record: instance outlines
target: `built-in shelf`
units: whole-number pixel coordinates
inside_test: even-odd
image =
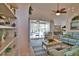
[[[3,45],[0,49],[0,54],[4,52],[6,48],[10,46],[15,40],[16,39],[11,39],[13,40],[9,40],[5,43]]]
[[[9,46],[7,47],[12,49],[8,51],[10,52],[6,52],[5,50],[4,55],[7,56],[16,56],[17,52],[16,54],[16,45],[15,41]]]
[[[79,22],[79,20],[73,20],[75,21],[71,21],[74,22]]]
[[[14,18],[15,20],[16,17],[13,11],[10,9],[8,4],[6,3],[1,3],[0,6],[0,15],[2,15],[3,17],[3,15],[10,18]]]
[[[7,48],[11,47],[11,45],[14,45],[14,43],[16,42],[16,37],[15,37],[16,27],[11,26],[11,24],[12,22],[15,22],[16,16],[15,16],[15,12],[17,7],[16,5],[10,3],[0,3],[0,30],[2,30],[0,34],[1,36],[0,36],[0,54],[1,56],[7,56],[7,55],[11,55],[14,56],[16,52],[16,51],[15,51],[16,49],[15,48],[12,48],[12,50],[10,52],[7,53],[5,52]],[[13,21],[12,19],[14,19]],[[12,21],[11,20],[12,20]],[[3,31],[3,32],[2,32]],[[15,45],[16,45],[16,44]]]
[[[0,29],[15,29],[17,27],[6,26],[4,25],[0,25]]]
[[[6,53],[5,52],[5,56],[16,56],[16,49],[12,49],[10,52]]]

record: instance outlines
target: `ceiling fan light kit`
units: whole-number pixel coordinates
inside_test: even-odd
[[[57,16],[61,15],[59,14],[61,13],[56,13]]]
[[[59,9],[59,3],[57,3],[57,10],[52,10],[52,12],[54,12],[57,16],[61,14],[67,13],[66,10],[66,8]]]

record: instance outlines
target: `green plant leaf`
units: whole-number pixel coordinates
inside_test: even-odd
[[[7,48],[5,51],[6,53],[11,51],[12,48]]]

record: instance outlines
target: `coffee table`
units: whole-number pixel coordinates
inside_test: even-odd
[[[59,56],[63,56],[65,51],[67,51],[65,49],[72,47],[65,44],[59,43],[61,44],[55,45],[47,49],[46,52],[49,54],[47,55]]]
[[[48,54],[50,52],[48,51],[54,50],[61,53],[62,51],[63,53],[63,49],[65,49],[69,47],[70,47],[70,46],[62,42],[58,42],[54,41],[49,43],[46,41],[42,41],[42,46]],[[60,55],[60,54],[59,53],[59,55]]]
[[[54,41],[50,42],[46,41],[42,41],[42,47],[46,50],[51,47],[55,45],[57,45],[61,43],[59,42]]]

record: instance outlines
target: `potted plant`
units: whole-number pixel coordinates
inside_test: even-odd
[[[6,47],[5,53],[7,53],[11,51],[13,49],[9,47],[7,49]]]

